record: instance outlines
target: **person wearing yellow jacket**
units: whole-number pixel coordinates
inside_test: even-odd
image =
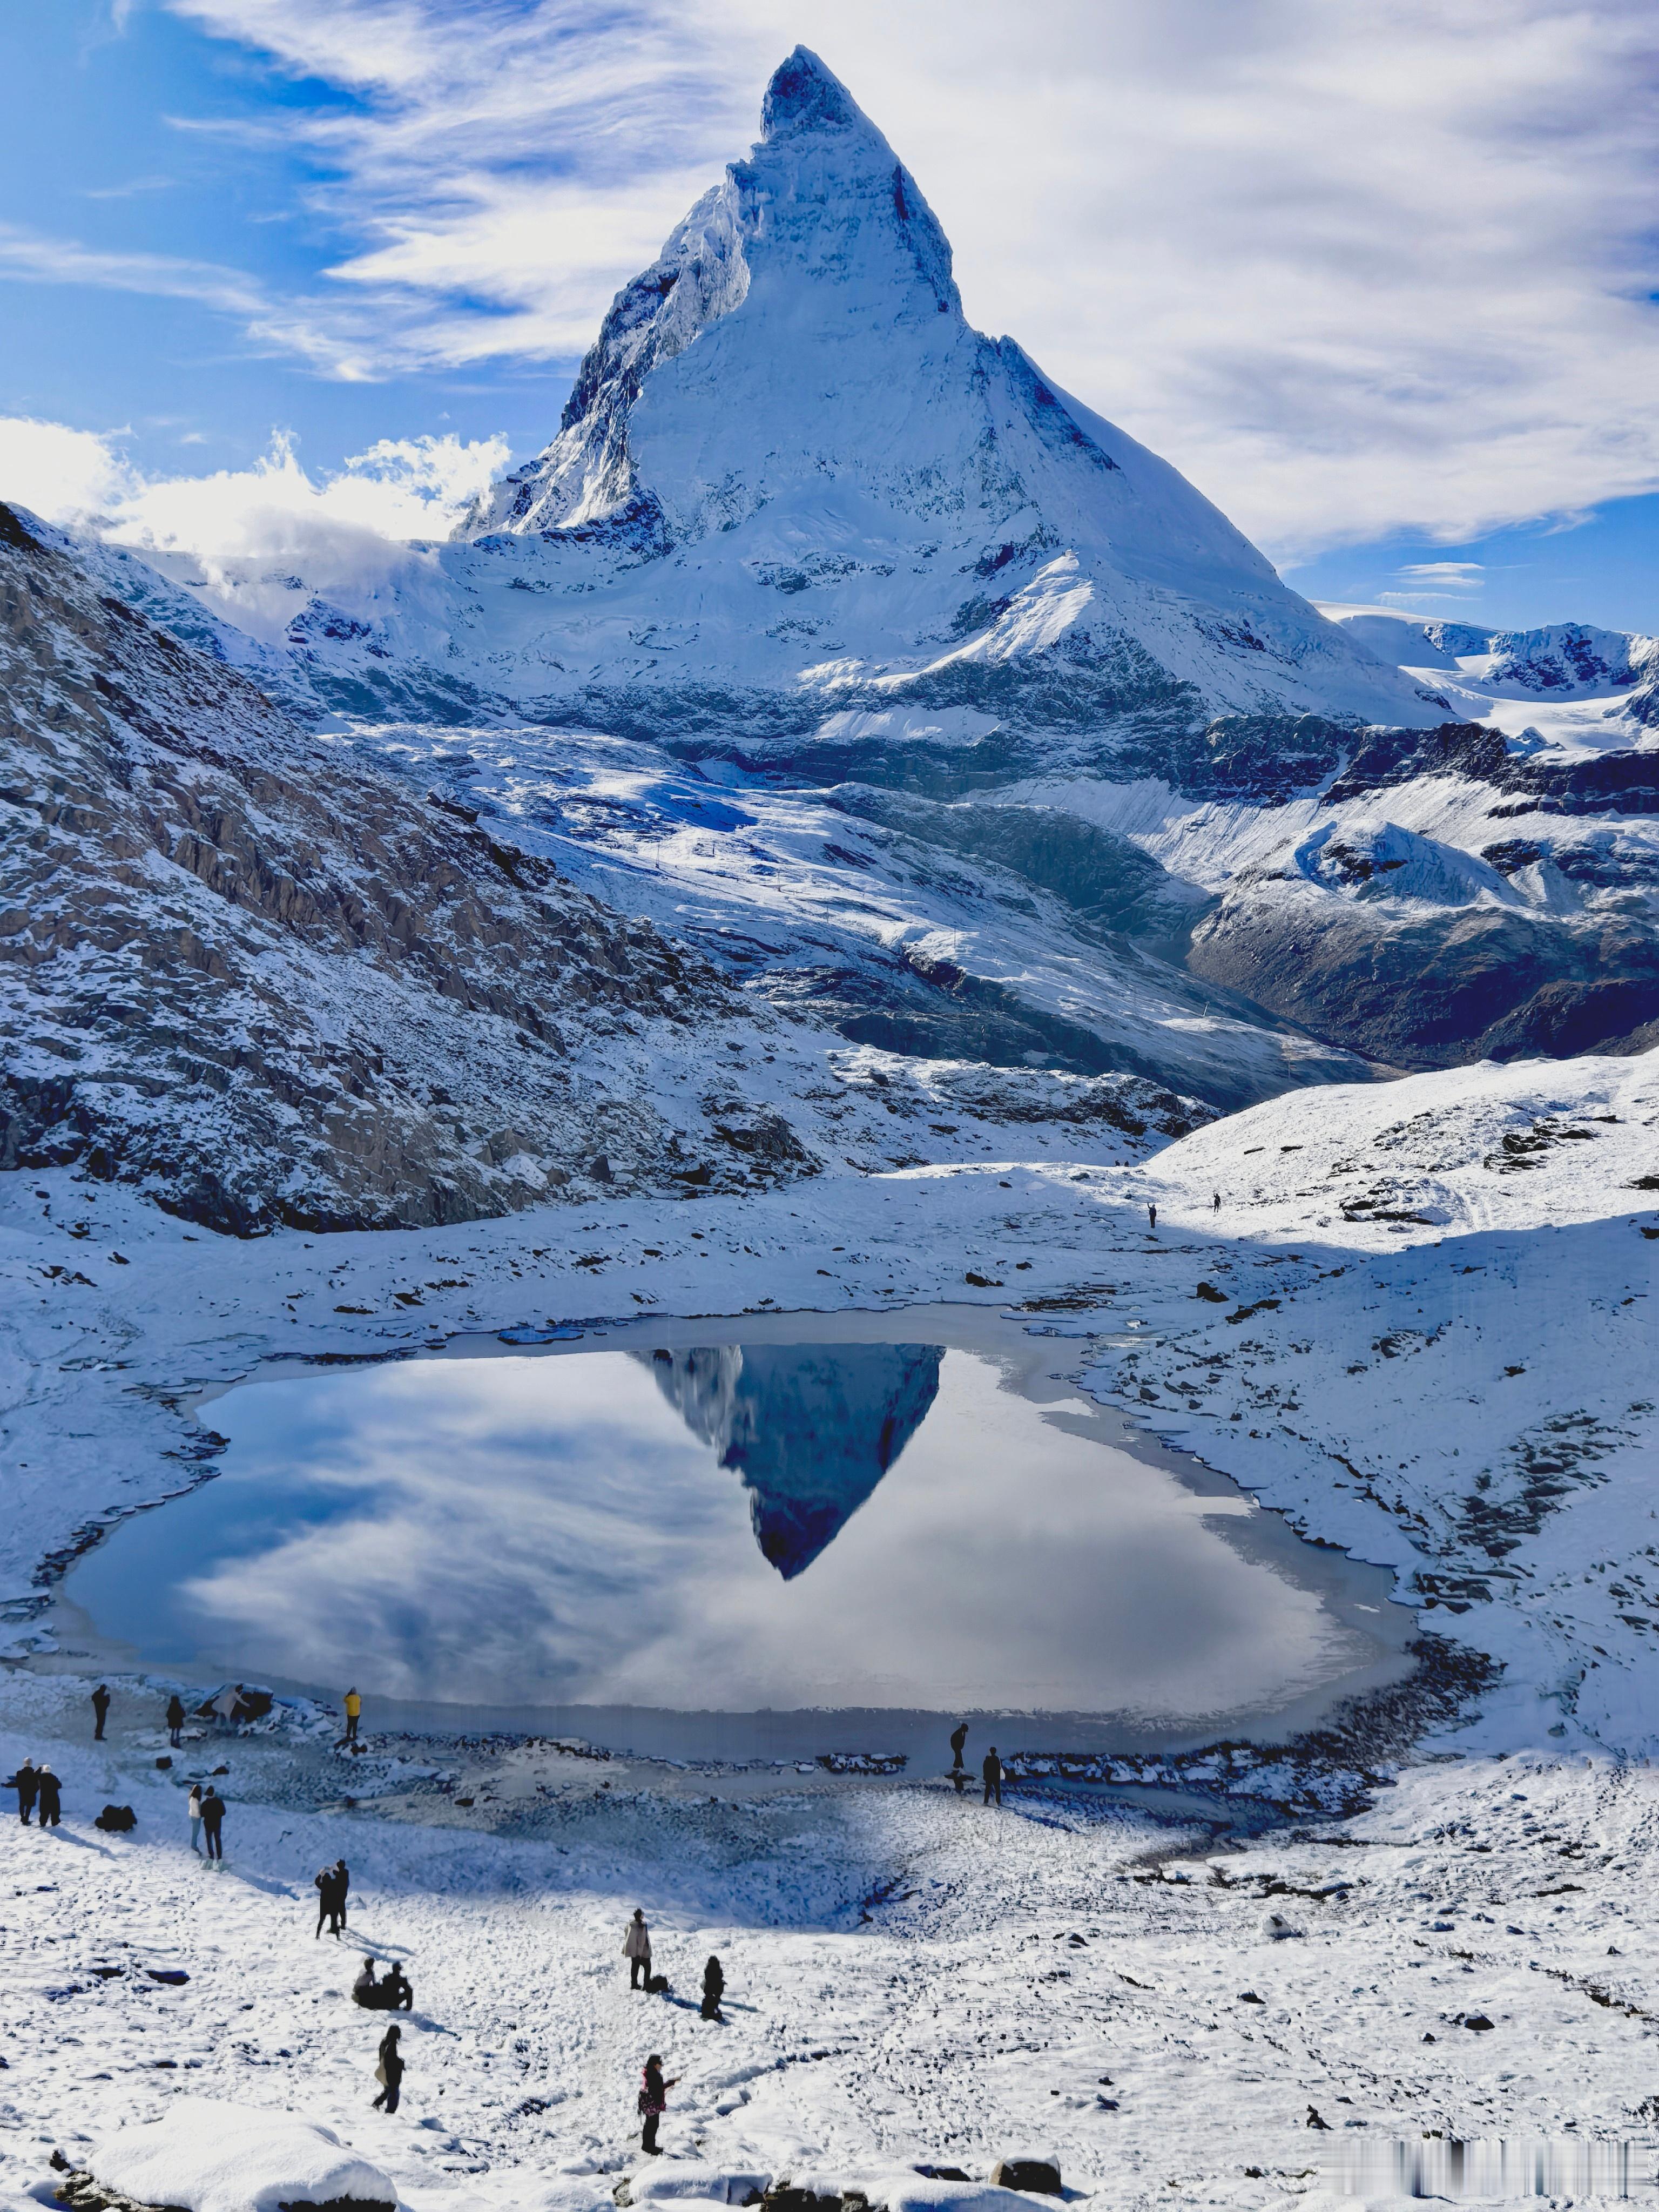
[[[345,1692],[343,1705],[346,1722],[345,1741],[351,1744],[357,1741],[362,1700],[358,1690],[354,1686]]]

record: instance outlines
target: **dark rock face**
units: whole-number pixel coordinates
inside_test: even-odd
[[[1245,893],[1227,901],[1196,933],[1188,962],[1194,972],[1242,990],[1320,1036],[1403,1069],[1445,1067],[1474,1060],[1640,1048],[1639,1032],[1659,1018],[1659,944],[1642,925],[1617,916],[1558,921],[1474,906],[1395,916],[1338,902],[1310,886],[1273,885],[1274,896]]]
[[[1319,786],[1357,743],[1355,726],[1314,714],[1264,714],[1229,715],[1182,729],[1167,726],[1130,737],[1119,750],[1113,775],[1158,776],[1192,797],[1243,799],[1257,804],[1277,804]]]
[[[1448,723],[1431,730],[1376,730],[1368,732],[1343,770],[1323,795],[1333,805],[1426,776],[1459,775],[1491,785],[1508,796],[1511,804],[1493,808],[1495,817],[1537,811],[1577,815],[1659,813],[1659,750],[1613,751],[1571,761],[1543,761],[1510,753],[1501,732],[1482,723]]]
[[[695,1434],[716,1449],[720,1466],[738,1470],[748,1491],[757,1541],[763,1555],[787,1581],[805,1571],[877,1486],[918,1429],[937,1395],[942,1346],[871,1344],[829,1346],[720,1346],[648,1356],[659,1387]]]
[[[928,845],[1005,868],[1035,888],[1054,895],[1077,915],[1103,932],[1162,943],[1182,942],[1210,900],[1176,879],[1130,841],[1054,808],[1004,805],[992,806],[951,805],[850,786],[831,794],[832,803],[848,812],[883,823]]]
[[[164,1206],[219,1231],[420,1225],[501,1212],[561,1190],[601,1151],[616,1183],[671,1188],[695,1159],[705,1182],[753,1185],[814,1164],[777,1117],[723,1115],[726,1129],[675,1130],[653,1097],[653,1048],[700,1024],[744,1018],[716,973],[658,934],[573,890],[554,871],[290,723],[244,678],[157,629],[0,511],[0,798],[8,823],[0,903],[0,1167],[82,1164],[94,1175],[140,1183]]]

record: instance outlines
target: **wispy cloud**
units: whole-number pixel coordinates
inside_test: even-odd
[[[84,187],[79,196],[91,201],[110,201],[131,198],[154,191],[174,188],[175,179],[164,175],[137,178],[121,184],[100,187]]]
[[[1483,563],[1448,561],[1402,565],[1395,574],[1419,586],[1428,584],[1438,586],[1442,594],[1478,594],[1485,588],[1486,571]]]

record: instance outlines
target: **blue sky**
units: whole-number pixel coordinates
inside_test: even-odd
[[[1011,40],[999,0],[0,0],[0,495],[112,514],[124,536],[204,544],[246,496],[268,496],[273,435],[292,440],[289,495],[327,500],[348,462],[354,518],[394,532],[441,526],[482,470],[538,449],[553,432],[574,362],[612,293],[752,133],[766,73],[799,37],[821,51],[895,143],[945,222],[972,319],[1016,336],[1069,388],[1175,461],[1312,595],[1500,623],[1571,618],[1659,629],[1659,144],[1645,123],[1658,82],[1644,4],[1473,0],[1436,11],[1401,0],[1334,11],[1316,0],[1048,0],[1042,40]],[[404,489],[376,508],[387,471]]]

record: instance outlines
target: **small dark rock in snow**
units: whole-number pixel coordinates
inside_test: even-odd
[[[1194,1295],[1200,1299],[1213,1303],[1226,1303],[1226,1294],[1207,1281],[1201,1281],[1197,1286]]]
[[[1063,2191],[1059,2166],[1048,2160],[1028,2158],[999,2161],[993,2168],[989,2178],[991,2185],[1027,2192],[1060,2196]]]
[[[1481,2014],[1474,2014],[1462,2016],[1458,2023],[1468,2029],[1476,2032],[1486,2032],[1493,2029],[1494,2024],[1489,2018]]]
[[[966,1271],[964,1277],[965,1282],[971,1285],[981,1287],[1003,1287],[1001,1282],[994,1279],[988,1278],[975,1271]]]

